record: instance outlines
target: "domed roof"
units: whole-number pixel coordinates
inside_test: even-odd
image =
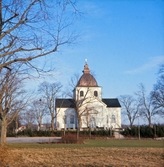
[[[89,70],[87,62],[86,63],[84,66],[83,74],[79,80],[77,86],[90,86],[90,87],[94,86],[98,86],[97,82],[94,77],[90,74],[90,70]]]

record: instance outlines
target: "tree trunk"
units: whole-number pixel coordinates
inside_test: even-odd
[[[38,123],[38,132],[41,128],[42,122],[42,119],[40,119]]]
[[[18,127],[18,116],[16,116],[15,121],[15,134],[17,137]]]
[[[0,145],[2,146],[6,144],[6,140],[7,128],[7,122],[3,120],[1,122],[1,134]]]
[[[77,133],[77,141],[79,139],[79,135],[80,129],[78,124]]]
[[[151,127],[151,116],[149,116],[148,119],[149,127]]]
[[[79,139],[79,135],[81,126],[81,117],[79,115],[78,119],[78,123],[77,132],[77,141]]]
[[[18,120],[16,116],[15,127],[16,131],[18,128]]]
[[[56,118],[52,117],[51,120],[51,126],[53,132],[54,130],[54,119]]]
[[[41,127],[41,126],[40,122],[38,125],[38,129],[37,130],[39,131]]]
[[[31,129],[31,123],[28,123],[27,125],[27,129]]]
[[[130,121],[130,128],[132,128],[133,124],[131,120]]]

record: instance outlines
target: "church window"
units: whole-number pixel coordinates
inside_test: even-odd
[[[80,91],[80,97],[83,96],[84,96],[84,92],[82,91]]]
[[[112,115],[112,123],[116,123],[116,120],[115,115]]]
[[[91,128],[95,128],[96,126],[96,121],[94,117],[93,116],[90,120],[90,126]]]
[[[96,91],[94,91],[94,96],[98,97],[96,96],[98,96],[98,92]]]
[[[70,115],[70,124],[74,124],[74,115]]]

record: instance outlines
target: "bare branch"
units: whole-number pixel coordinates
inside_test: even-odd
[[[138,100],[140,105],[140,115],[146,118],[149,124],[150,127],[152,122],[152,117],[156,115],[157,113],[156,109],[152,104],[152,100],[150,95],[147,95],[146,97],[146,92],[145,88],[143,84],[140,84],[139,87],[139,91],[135,94],[138,96]]]
[[[59,112],[55,110],[55,101],[58,96],[61,92],[62,85],[59,83],[53,83],[51,84],[47,82],[43,82],[42,85],[41,83],[38,90],[39,92],[42,96],[45,101],[46,105],[47,109],[48,107],[48,112],[51,116],[51,127],[53,131],[54,129],[54,120],[58,113]]]
[[[161,65],[159,72],[159,74],[157,82],[154,86],[154,88],[152,92],[151,91],[151,95],[152,105],[155,107],[158,114],[159,115],[163,117],[164,117],[164,65]]]
[[[128,119],[130,123],[130,127],[132,127],[135,119],[136,119],[138,114],[139,114],[139,110],[140,106],[137,102],[132,96],[128,95],[121,95],[119,99],[122,105],[122,109],[124,114],[127,115]]]
[[[0,3],[0,41],[1,39],[0,48],[0,69],[6,66],[18,64],[24,64],[24,68],[27,66],[26,62],[48,55],[57,51],[58,47],[66,44],[70,44],[76,39],[76,35],[69,30],[69,28],[73,23],[77,14],[77,10],[75,6],[75,3],[70,0],[51,1],[47,2],[43,0],[38,0],[26,1],[22,3],[15,1],[7,1],[1,0]],[[70,14],[74,13],[74,15]]]

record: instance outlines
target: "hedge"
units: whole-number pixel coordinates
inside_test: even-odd
[[[139,128],[140,130],[140,137],[145,138],[163,137],[164,137],[164,125],[162,124],[155,124],[151,127],[150,127],[147,125],[141,125],[140,127],[136,126],[132,126],[131,128],[128,127],[124,129],[123,134],[124,136],[131,137],[129,136],[133,137],[137,137],[139,135],[138,131],[139,133]]]
[[[7,137],[22,136],[34,137],[38,136],[42,137],[40,136],[48,136],[46,137],[53,136],[51,137],[56,136],[60,137],[64,135],[64,131],[63,130],[49,131],[40,130],[38,131],[36,130],[26,129],[22,131],[19,131],[17,134],[10,131],[8,131],[7,136]],[[88,130],[86,129],[87,130],[80,131],[80,135],[83,136],[89,136],[90,134],[94,136],[109,136],[110,134],[110,130],[97,130],[95,129],[90,132],[89,128]],[[67,130],[66,129],[65,134],[75,134],[78,132],[75,130]],[[112,134],[113,136],[113,131]]]

